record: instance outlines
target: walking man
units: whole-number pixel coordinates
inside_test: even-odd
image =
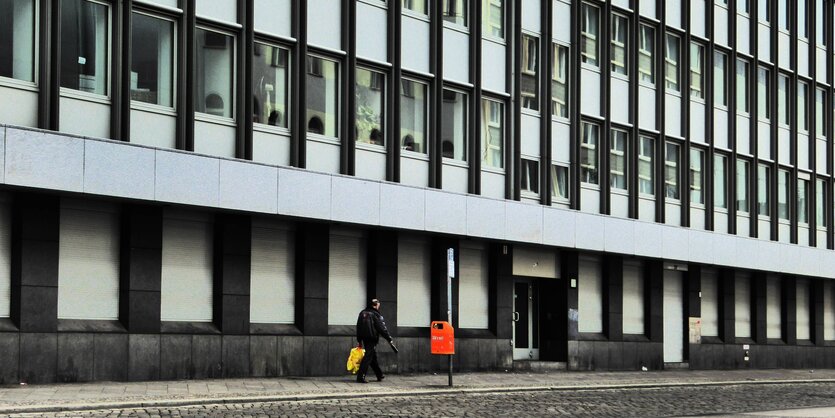
[[[380,301],[372,298],[367,308],[360,312],[357,322],[357,340],[365,350],[365,354],[361,362],[357,376],[357,382],[362,383],[368,383],[365,377],[370,365],[379,381],[383,380],[384,376],[379,366],[377,359],[376,347],[381,336],[392,344],[392,339],[388,331],[383,317],[379,311]]]

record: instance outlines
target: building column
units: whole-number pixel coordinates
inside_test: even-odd
[[[133,205],[124,205],[122,211],[120,240],[120,320],[129,332],[135,334],[144,333],[155,334],[160,332],[161,277],[162,259],[162,245],[163,211],[161,206]]]
[[[659,260],[651,260],[646,262],[645,267],[645,319],[646,323],[645,327],[647,336],[650,341],[656,343],[663,343],[663,285],[664,269],[663,262]]]
[[[821,347],[825,345],[824,328],[824,294],[826,290],[824,279],[812,279],[810,283],[811,299],[811,306],[812,336],[812,342],[817,346]]]
[[[735,274],[734,270],[728,269],[721,269],[718,276],[719,284],[719,335],[723,343],[732,345],[735,341]]]
[[[623,257],[618,255],[605,255],[603,258],[602,275],[603,285],[603,330],[609,341],[623,341]]]
[[[567,313],[565,334],[566,338],[566,358],[569,370],[578,370],[580,365],[579,350],[578,301],[579,297],[577,283],[579,276],[579,252],[575,251],[563,251],[560,255],[560,261],[561,275],[564,279],[565,298],[566,308],[565,313]]]
[[[387,327],[391,335],[395,337],[397,333],[397,318],[398,244],[398,236],[396,232],[378,230],[369,233],[367,253],[367,291],[368,299],[377,298],[381,303]]]
[[[751,275],[751,284],[752,332],[752,336],[756,344],[767,344],[767,275],[763,272],[756,272]]]
[[[796,345],[797,341],[796,324],[797,311],[796,300],[796,277],[792,276],[783,276],[781,280],[782,288],[781,315],[782,319],[781,323],[782,330],[782,334],[787,345]]]
[[[684,345],[684,358],[693,365],[695,355],[691,358],[691,347],[692,341],[689,336],[696,334],[700,337],[700,328],[698,335],[693,328],[694,326],[692,319],[696,318],[701,320],[701,278],[702,266],[693,264],[689,264],[685,277],[685,288],[684,311],[685,329],[688,334],[687,341]]]
[[[513,284],[513,246],[506,244],[493,244],[489,246],[488,259],[490,302],[491,306],[490,313],[489,327],[495,334],[497,339],[512,340]],[[548,332],[548,324],[542,323],[541,328],[543,335]],[[546,294],[547,290],[543,288],[540,297],[547,298]]]
[[[310,223],[306,224],[300,223],[297,230],[296,239],[296,324],[305,336],[328,336],[328,279],[329,257],[329,226],[325,224]]]
[[[242,335],[248,335],[250,322],[250,281],[251,259],[251,217],[244,215],[218,215],[216,218],[214,240],[214,311],[213,315],[215,324],[223,334]]]

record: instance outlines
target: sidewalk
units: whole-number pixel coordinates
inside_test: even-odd
[[[704,371],[673,370],[650,372],[508,372],[470,373],[454,375],[454,388],[447,387],[447,374],[418,374],[390,375],[382,382],[377,382],[372,378],[370,384],[355,384],[353,376],[293,378],[289,377],[176,381],[130,382],[109,382],[16,386],[0,386],[0,414],[70,410],[111,409],[220,403],[240,403],[346,398],[374,395],[419,395],[441,393],[597,389],[640,387],[730,384],[774,384],[788,382],[835,382],[835,370],[724,370]]]

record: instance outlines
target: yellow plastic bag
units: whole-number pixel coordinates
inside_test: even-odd
[[[350,352],[349,357],[347,363],[347,370],[355,374],[358,372],[362,359],[364,356],[365,350],[358,346],[353,348]]]

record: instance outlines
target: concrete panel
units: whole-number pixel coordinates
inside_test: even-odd
[[[758,34],[758,53],[759,59],[771,62],[771,55],[770,26],[759,23],[757,28]]]
[[[706,0],[691,0],[690,5],[690,29],[692,34],[706,39],[706,12],[705,14],[706,6]]]
[[[191,372],[192,368],[192,335],[161,335],[159,346],[159,377],[166,380],[194,378]]]
[[[336,221],[341,221],[371,225],[378,225],[380,220],[380,183],[339,176],[334,176],[332,180],[331,195],[331,218]]]
[[[690,120],[689,133],[691,141],[694,142],[706,144],[707,140],[706,136],[705,105],[703,102],[691,100],[690,103]]]
[[[601,78],[600,73],[587,68],[581,68],[580,81],[582,83],[583,89],[582,97],[580,101],[581,111],[582,113],[587,115],[602,116],[601,99]]]
[[[28,91],[4,86],[0,88],[0,95],[4,98],[0,103],[0,119],[5,124],[23,126],[36,128],[38,125],[38,93],[34,91]]]
[[[505,223],[506,206],[504,200],[495,200],[471,196],[467,198],[467,213],[466,217],[467,225],[467,235],[477,237],[499,238],[500,239],[506,236]]]
[[[57,361],[57,334],[53,333],[45,334],[20,333],[20,368],[19,374],[20,382],[32,384],[39,383],[52,383],[56,381]]]
[[[219,173],[219,203],[221,207],[225,208],[274,214],[278,209],[278,168],[236,161],[220,160]]]
[[[222,377],[222,337],[219,335],[195,335],[189,336],[192,340],[191,349],[191,368],[193,371],[192,378],[198,379]]]
[[[662,226],[662,241],[663,249],[662,253],[664,259],[685,261],[689,259],[689,244],[688,229],[678,227]]]
[[[611,76],[611,90],[610,94],[611,100],[611,118],[613,122],[628,124],[630,123],[629,117],[630,109],[628,105],[626,105],[622,99],[629,97],[629,84],[628,79],[615,76]]]
[[[428,231],[464,235],[466,234],[466,196],[431,190],[425,190],[425,229]]]
[[[160,148],[165,148],[172,149],[176,148],[176,117],[174,116],[132,109],[130,114],[131,120],[130,142],[134,144],[142,145]]]
[[[419,158],[415,158],[406,156],[401,157],[400,176],[400,183],[404,185],[423,187],[428,187],[429,167],[429,163],[427,159]]]
[[[84,140],[84,192],[87,193],[150,200],[154,200],[154,183],[155,151],[147,148],[130,146],[118,143],[93,140]]]
[[[278,367],[279,375],[301,375],[305,370],[304,365],[305,349],[304,342],[305,337],[297,336],[282,336],[277,338],[277,349]]]
[[[728,14],[728,10],[724,7],[715,4],[714,9],[714,34],[715,42],[730,48],[728,29],[730,25]]]
[[[704,231],[690,230],[688,232],[689,254],[688,261],[699,263],[704,263],[708,264],[713,262],[714,258],[712,246],[712,233]]]
[[[481,195],[487,197],[498,199],[504,199],[506,195],[505,173],[498,173],[490,171],[482,171]]]
[[[604,222],[604,232],[605,236],[604,245],[604,251],[629,255],[634,254],[635,250],[635,233],[634,235],[635,222],[630,220],[605,217]]]
[[[552,160],[560,162],[569,163],[570,161],[570,125],[561,121],[559,122],[552,122]]]
[[[714,264],[732,266],[736,264],[736,242],[740,239],[733,236],[719,233],[713,233]]]
[[[521,132],[521,146],[520,150],[521,154],[531,156],[541,156],[540,145],[540,133],[541,121],[540,117],[524,113],[522,113],[520,126]]]
[[[507,239],[517,241],[535,243],[541,243],[543,238],[542,232],[543,222],[543,206],[536,204],[531,204],[507,201],[506,206],[505,226]]]
[[[304,338],[304,374],[310,376],[320,376],[327,375],[328,363],[328,341],[329,337],[316,337],[308,336]]]
[[[330,0],[308,0],[307,27],[313,28],[317,28],[317,30],[308,31],[308,42],[312,45],[320,46],[336,50],[341,50],[341,2]]]
[[[254,25],[255,31],[270,34],[288,37],[292,36],[291,13],[291,0],[254,0]]]
[[[156,150],[155,190],[155,200],[170,202],[208,206],[217,206],[219,201],[218,191],[219,175],[219,159],[211,158],[184,153]]]
[[[235,2],[231,1],[203,0],[196,0],[196,12],[197,16],[202,16],[221,21],[234,23],[238,23],[237,14],[237,10]]]
[[[5,149],[5,182],[12,185],[81,192],[83,187],[84,141],[78,138],[41,132],[27,131],[10,128],[6,128]]]
[[[230,158],[236,157],[236,131],[235,127],[222,124],[201,121],[197,120],[194,124],[194,152],[207,155]]]
[[[128,345],[128,379],[132,381],[156,380],[160,378],[160,335],[145,335],[133,334],[129,336]]]
[[[571,9],[570,4],[556,0],[552,2],[553,8],[552,33],[553,39],[561,42],[567,45],[571,42],[571,21],[570,23]]]
[[[278,214],[320,219],[331,219],[331,176],[294,169],[279,169],[278,194]]]
[[[381,183],[380,188],[380,225],[390,227],[417,230],[423,230],[425,226],[425,195],[424,190],[416,188],[399,186],[385,183]]]
[[[277,358],[277,336],[268,336],[254,335],[250,337],[250,354],[249,352],[250,372],[251,376],[256,377],[272,377],[278,375]]]
[[[737,265],[738,267],[754,269],[758,267],[757,261],[755,257],[750,257],[757,252],[759,245],[759,240],[752,238],[743,238],[736,240],[736,253]]]
[[[223,355],[222,359],[223,371],[223,377],[227,378],[232,377],[245,377],[250,375],[250,336],[234,336],[226,335],[222,337],[222,345]]]
[[[639,127],[644,129],[655,130],[657,129],[656,114],[657,114],[655,98],[656,91],[655,88],[642,85],[639,85],[639,106],[638,119]],[[656,78],[658,78],[658,74],[656,74]]]
[[[442,189],[446,191],[454,192],[463,194],[468,192],[469,188],[468,183],[468,168],[452,164],[444,163],[442,168],[443,172],[442,176]]]
[[[506,45],[495,41],[483,39],[482,42],[482,64],[481,68],[482,74],[482,85],[485,90],[496,92],[507,92],[506,77]]]
[[[635,255],[644,256],[656,257],[662,253],[663,231],[662,226],[657,224],[648,222],[636,221],[635,224],[635,236],[641,238],[635,241]]]
[[[386,180],[386,173],[387,157],[384,149],[366,149],[359,145],[356,150],[356,177],[381,181]]]
[[[571,210],[545,207],[543,210],[543,243],[549,245],[573,248],[576,242],[575,237],[576,220],[578,213]]]
[[[736,32],[737,51],[746,54],[750,55],[750,41],[751,37],[750,30],[750,22],[749,18],[743,15],[737,14],[736,17]]]
[[[59,121],[60,131],[71,134],[99,138],[110,138],[110,120],[111,106],[107,104],[62,96],[60,99],[60,112]]]
[[[586,250],[603,251],[605,239],[605,226],[604,228],[605,217],[596,215],[591,215],[578,212],[576,220],[575,235],[576,248]]]
[[[356,25],[357,39],[362,41],[357,43],[357,54],[359,57],[366,58],[380,62],[388,62],[387,51],[387,11],[385,7],[377,7],[361,2],[357,2],[356,9],[357,21]]]
[[[444,79],[465,83],[470,83],[469,74],[469,35],[455,29],[444,28],[443,37],[443,50],[444,54],[443,59],[443,71]]]
[[[716,147],[724,149],[729,149],[729,141],[728,114],[727,110],[719,109],[714,109],[714,119],[713,142]]]
[[[92,334],[72,333],[66,333],[62,334],[58,334],[57,381],[62,383],[73,382],[87,382],[94,380],[94,369],[95,347],[94,337]]]
[[[290,166],[290,138],[282,134],[269,133],[257,130],[253,131],[253,161],[273,165]]]
[[[95,339],[94,380],[101,381],[123,381],[127,380],[128,369],[126,366],[128,363],[128,334],[96,334]]]
[[[340,173],[340,147],[338,142],[330,142],[315,140],[307,140],[308,151],[306,168],[309,170],[330,173]]]
[[[683,118],[682,115],[682,99],[679,95],[671,94],[665,94],[664,98],[665,116],[665,124],[664,128],[667,135],[671,135],[677,137],[683,137],[681,126]]]
[[[18,333],[0,333],[0,350],[3,354],[0,358],[0,384],[5,385],[18,384],[20,381],[18,377],[19,361],[20,337]]]
[[[406,54],[402,54],[402,68],[425,73],[429,73],[429,24],[428,20],[419,19],[405,14],[402,18],[402,41],[401,39],[402,50],[410,52]]]

